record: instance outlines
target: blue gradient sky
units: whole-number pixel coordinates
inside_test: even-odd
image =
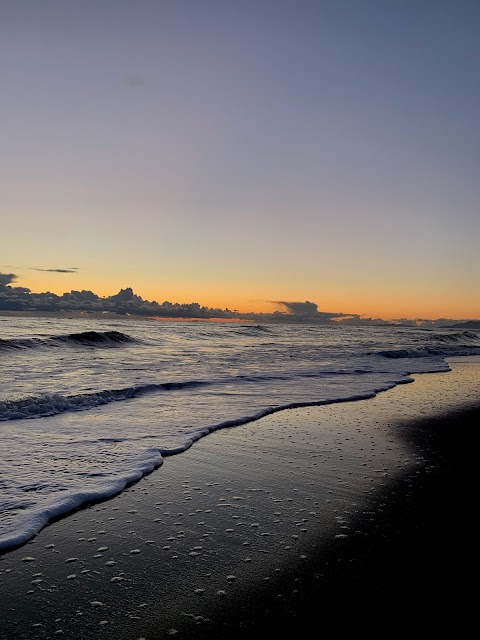
[[[272,310],[271,300],[314,300],[323,311],[351,312],[384,317],[480,317],[480,210],[480,2],[463,0],[205,1],[117,0],[54,1],[0,0],[1,241],[0,271],[18,273],[18,283],[35,291],[85,289],[108,295],[128,285],[145,298],[253,310]],[[73,274],[34,271],[30,267],[61,268],[78,266]]]

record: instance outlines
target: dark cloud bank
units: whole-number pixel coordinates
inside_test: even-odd
[[[122,315],[150,317],[207,319],[213,318],[247,320],[262,322],[289,322],[327,324],[341,323],[353,325],[392,324],[381,319],[364,318],[357,314],[348,314],[319,311],[316,304],[308,301],[304,302],[275,301],[278,310],[271,313],[242,313],[228,309],[210,308],[202,306],[198,303],[179,303],[148,301],[135,294],[131,288],[121,289],[117,294],[107,297],[101,297],[88,290],[77,291],[73,290],[60,296],[50,292],[34,293],[27,288],[11,285],[17,279],[15,274],[0,274],[0,311],[40,313],[67,313],[71,312],[94,313],[113,313]],[[456,324],[458,321],[441,318],[437,320],[418,320],[400,319],[403,325],[444,326]]]

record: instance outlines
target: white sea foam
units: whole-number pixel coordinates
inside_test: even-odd
[[[285,408],[362,399],[411,380],[410,373],[449,370],[443,357],[480,352],[478,333],[447,330],[432,333],[416,329],[334,327],[281,325],[255,326],[157,323],[127,321],[117,324],[120,348],[98,349],[94,346],[112,340],[112,325],[104,321],[14,319],[1,322],[3,344],[31,344],[34,348],[6,348],[1,351],[0,437],[0,549],[6,549],[27,541],[52,519],[73,510],[90,501],[108,498],[160,465],[164,456],[180,453],[213,430],[246,423]],[[84,336],[73,340],[78,347],[72,348],[71,336]]]

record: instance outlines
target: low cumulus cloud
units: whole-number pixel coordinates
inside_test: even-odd
[[[59,295],[50,292],[34,293],[27,288],[9,286],[10,282],[16,277],[12,274],[0,274],[0,310],[39,312],[61,312],[114,313],[124,315],[131,315],[174,318],[231,318],[234,314],[230,310],[204,307],[197,303],[173,303],[166,301],[160,304],[155,301],[148,301],[135,294],[130,287],[120,290],[117,294],[107,297],[101,297],[91,291],[85,290],[79,291],[75,290]],[[68,272],[72,273],[73,269],[64,270],[54,269],[53,271]],[[37,270],[52,271],[52,269],[45,269],[38,267]]]
[[[295,323],[320,324],[326,326],[335,325],[339,322],[359,326],[375,324],[390,324],[379,319],[363,318],[357,314],[334,313],[319,311],[317,304],[308,301],[302,302],[277,301],[273,303],[283,310],[270,313],[242,313],[225,309],[205,307],[196,302],[186,303],[148,301],[135,294],[130,287],[122,289],[116,294],[106,297],[101,297],[89,290],[75,290],[59,295],[50,292],[34,293],[27,288],[11,285],[18,277],[12,273],[0,273],[0,311],[23,312],[47,312],[60,313],[71,312],[94,313],[110,313],[163,318],[228,319],[243,320],[264,323]],[[445,319],[436,320],[408,321],[404,319],[405,323],[409,322],[418,326],[451,326],[458,322]],[[49,269],[38,267],[35,270],[68,273],[76,272],[77,267]]]
[[[298,315],[305,315],[310,316],[318,314],[318,305],[312,302],[307,301],[303,302],[275,301],[275,304],[279,305],[285,309],[287,313]]]
[[[338,312],[331,312],[319,311],[316,303],[308,301],[303,302],[293,301],[273,301],[273,304],[279,306],[283,313],[284,313],[291,317],[309,320],[314,320],[318,322],[329,321],[334,318],[342,318],[352,315]]]
[[[12,273],[8,274],[0,273],[0,285],[6,286],[13,282],[17,279],[17,275],[16,275]]]

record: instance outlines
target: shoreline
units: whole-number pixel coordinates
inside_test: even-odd
[[[175,635],[180,638],[260,637],[273,630],[288,630],[294,638],[300,627],[320,631],[323,622],[378,631],[387,612],[400,624],[420,624],[431,629],[436,611],[439,624],[468,622],[460,603],[467,603],[470,550],[465,529],[473,503],[473,441],[480,410],[480,362],[478,358],[449,359],[452,372],[414,375],[415,384],[401,385],[367,400],[282,411],[246,425],[214,432],[180,455],[168,457],[160,468],[108,501],[94,504],[47,526],[31,542],[0,557],[0,586],[4,605],[0,638],[11,640],[66,636],[70,638],[144,638],[148,640]],[[345,622],[346,611],[358,613]]]

